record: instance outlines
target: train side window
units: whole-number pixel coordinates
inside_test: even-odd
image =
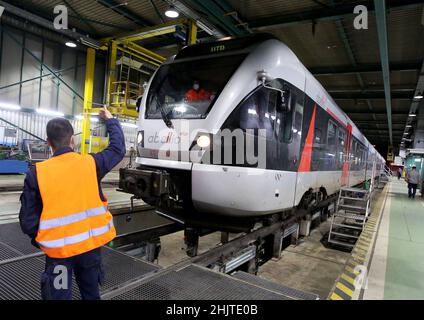
[[[316,147],[321,147],[322,135],[322,131],[321,129],[316,127],[315,129],[315,133],[314,134]]]
[[[338,165],[338,169],[341,169],[344,162],[345,148],[346,135],[345,131],[341,128],[339,127],[337,131],[338,131],[338,146],[337,151]]]
[[[330,120],[328,123],[327,138],[327,145],[332,146],[336,145],[336,137],[337,127],[335,123]]]

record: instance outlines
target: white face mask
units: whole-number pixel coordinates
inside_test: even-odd
[[[199,84],[194,84],[193,86],[194,90],[199,90],[200,86]]]

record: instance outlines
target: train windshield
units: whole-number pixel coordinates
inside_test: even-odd
[[[246,55],[233,55],[229,56],[209,58],[174,63],[161,66],[152,81],[148,95],[145,115],[147,119],[160,119],[164,115],[169,119],[194,119],[205,118],[224,87],[244,59]]]

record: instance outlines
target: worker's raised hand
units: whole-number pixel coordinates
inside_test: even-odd
[[[113,117],[109,110],[108,110],[106,106],[102,108],[101,108],[99,112],[99,117],[104,120],[112,119]]]

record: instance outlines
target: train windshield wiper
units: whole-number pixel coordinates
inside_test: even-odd
[[[174,127],[172,122],[168,116],[168,115],[165,111],[162,105],[158,103],[159,108],[160,110],[161,116],[164,122],[168,128],[173,129]]]

